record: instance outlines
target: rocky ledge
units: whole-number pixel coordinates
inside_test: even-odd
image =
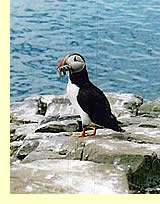
[[[122,133],[118,133],[108,129],[98,129],[96,136],[81,138],[73,138],[72,133],[76,134],[81,131],[81,122],[80,118],[74,110],[67,97],[68,96],[34,96],[27,98],[22,102],[18,102],[11,104],[10,114],[11,119],[10,130],[11,134],[10,138],[11,160],[11,178],[10,187],[11,193],[67,193],[71,194],[88,193],[96,194],[119,193],[160,193],[160,100],[157,100],[144,103],[142,97],[136,96],[132,94],[105,93],[111,104],[113,112],[123,123],[123,127],[126,131]]]

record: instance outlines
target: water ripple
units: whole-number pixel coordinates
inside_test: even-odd
[[[32,94],[64,94],[67,81],[67,76],[63,79],[59,79],[55,69],[57,65],[58,60],[69,52],[79,52],[83,54],[87,63],[89,75],[92,81],[104,91],[126,92],[138,94],[149,100],[159,97],[160,91],[160,20],[160,2],[157,0],[144,0],[140,1],[120,0],[97,1],[93,0],[79,0],[75,1],[71,0],[17,0],[11,2],[11,23],[10,32],[11,48],[10,52],[11,58],[11,101],[20,101]]]

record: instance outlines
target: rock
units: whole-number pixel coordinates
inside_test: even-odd
[[[16,123],[10,123],[10,140],[11,142],[15,140],[13,138],[15,135],[16,129],[18,128],[20,124],[15,122]]]
[[[25,141],[27,141],[26,143],[33,141],[39,141],[39,145],[31,152],[25,151],[26,158],[22,161],[29,162],[41,159],[66,159],[92,161],[98,163],[103,163],[114,164],[115,160],[119,159],[119,164],[124,164],[125,160],[125,166],[132,165],[132,161],[138,158],[142,159],[145,154],[151,154],[154,150],[160,155],[160,141],[157,137],[157,144],[154,140],[153,135],[149,138],[142,134],[126,133],[128,132],[122,133],[116,133],[112,131],[104,130],[97,130],[97,135],[92,137],[80,138],[72,138],[68,133],[65,137],[64,132],[55,134],[53,133],[37,133],[33,135],[29,135],[25,138],[23,146],[25,146]]]
[[[155,117],[160,118],[160,99],[157,100],[153,101],[152,101],[145,103],[140,107],[139,111],[139,115],[141,115],[149,117]]]
[[[139,127],[139,124],[135,125],[131,125],[125,128],[127,130],[125,131],[131,134],[129,135],[131,135],[135,138],[136,142],[138,138],[138,143],[140,143],[153,144],[153,150],[154,148],[154,144],[159,144],[160,142],[160,128],[156,128],[148,127],[145,126]]]
[[[38,100],[29,99],[22,102],[17,102],[13,104],[12,103],[10,107],[11,123],[15,122],[24,123],[37,123],[44,118],[43,117],[43,116],[38,114]]]
[[[55,116],[64,117],[62,116],[68,115],[72,116],[77,115],[77,114],[70,102],[67,96],[65,95],[58,95],[60,96],[55,96],[52,98],[52,102],[49,103],[46,114],[46,117],[53,116],[51,117]]]
[[[20,123],[15,123],[17,122],[13,123],[10,123],[10,134],[14,134],[17,128],[19,127]]]
[[[18,150],[16,154],[16,157],[21,160],[22,160],[31,152],[36,148],[37,148],[38,144],[39,146],[39,141],[30,140],[30,141],[25,140],[24,142]]]
[[[43,120],[44,120],[44,116],[48,117],[59,116],[57,117],[72,116],[77,116],[77,114],[66,95],[54,96],[56,95],[53,95],[49,96],[35,96],[27,98],[24,102],[17,102],[13,104],[11,104],[11,122],[28,123],[38,123]],[[137,112],[137,108],[142,104],[142,98],[138,96],[136,96],[132,94],[121,94],[109,93],[105,93],[109,100],[113,109],[113,111],[116,115],[121,116],[128,114],[129,115],[134,114],[132,113]]]
[[[29,194],[38,193],[51,193],[56,194],[60,193],[67,194],[82,194],[87,193],[92,194],[123,193],[128,193],[128,185],[124,171],[117,169],[112,166],[85,161],[67,160],[41,160],[28,163],[11,166],[11,193],[31,193]]]
[[[123,126],[127,126],[136,125],[139,127],[144,127],[148,128],[146,127],[150,128],[148,127],[153,128],[160,128],[160,119],[158,118],[151,118],[142,116],[138,116],[136,117],[132,117],[124,118],[124,119],[122,118],[121,120],[123,124]]]
[[[50,123],[48,122],[59,121],[74,120],[75,122],[75,120],[79,122],[77,123],[80,123],[80,119],[81,120],[79,115],[66,115],[62,116],[57,115],[53,116],[46,116],[40,123],[40,125]]]
[[[132,193],[140,191],[142,193],[139,189],[143,188],[145,193],[153,193],[159,186],[154,188],[150,185],[136,183],[139,177],[143,176],[143,171],[140,170],[146,156],[152,157],[153,152],[160,156],[160,119],[157,117],[148,117],[148,115],[141,114],[143,99],[132,94],[127,94],[105,93],[111,104],[113,112],[123,124],[123,128],[127,131],[120,133],[113,130],[98,128],[96,136],[80,138],[74,138],[70,136],[73,134],[78,134],[82,127],[81,120],[79,116],[74,110],[67,97],[68,96],[33,96],[28,98],[23,102],[11,104],[11,189],[11,193],[110,193]],[[138,191],[131,188],[135,185],[139,185]],[[131,184],[128,175],[135,178]],[[155,169],[152,173],[158,178]],[[69,178],[71,183],[67,182]],[[156,168],[160,168],[157,164]],[[92,186],[94,181],[94,189]],[[95,173],[94,177],[93,169]]]
[[[34,131],[37,132],[52,132],[50,133],[55,132],[53,133],[62,132],[69,132],[78,131],[79,129],[79,125],[77,121],[70,120],[70,121],[68,120],[66,121],[52,121],[41,125]]]
[[[21,145],[22,145],[25,138],[28,134],[31,134],[35,132],[37,125],[36,123],[27,124],[15,123],[16,124],[12,123],[11,123],[10,127],[11,127],[10,133],[11,131],[10,139],[11,143],[10,148],[11,150],[10,155],[12,156],[16,155],[17,152]]]
[[[10,156],[12,156],[16,155],[16,153],[18,149],[23,143],[23,141],[13,141],[15,142],[11,142],[10,147]]]
[[[81,141],[72,139],[69,134],[66,134],[62,132],[63,133],[37,133],[33,135],[30,135],[26,137],[24,142],[26,141],[27,143],[31,141],[39,141],[39,145],[33,150],[35,151],[30,152],[23,161],[23,163],[30,162],[37,160],[50,159],[66,159],[67,155],[73,150],[77,150],[79,152],[78,148],[81,147]],[[80,159],[80,157],[81,155],[77,153],[77,157],[73,158],[76,159]]]
[[[132,165],[132,161],[134,161],[137,157],[138,159],[142,157],[146,154],[151,154],[155,149],[158,154],[160,154],[160,143],[155,145],[146,143],[139,143],[135,140],[133,139],[129,140],[125,139],[127,138],[123,132],[121,135],[121,139],[119,139],[120,135],[116,138],[113,137],[113,134],[109,135],[98,135],[94,137],[87,137],[87,138],[83,140],[84,146],[83,151],[81,154],[81,160],[93,161],[97,163],[105,163],[114,164],[115,160],[119,159],[119,164],[123,164],[127,167],[128,165]],[[72,150],[68,156],[69,159],[74,159],[76,150],[73,151]],[[132,136],[133,138],[137,136],[135,136],[130,135],[130,139]]]
[[[128,178],[129,186],[130,190],[134,191],[134,193],[150,193],[148,192],[155,193],[160,193],[160,160],[155,153],[152,153],[152,155],[145,155],[143,160],[139,166],[134,170],[130,169],[130,170],[128,173]]]
[[[127,114],[132,115],[130,114],[135,114],[135,112],[137,112],[138,107],[143,103],[143,99],[141,97],[133,95],[134,94],[125,94],[109,93],[105,93],[105,94],[108,99],[110,103],[114,114],[119,115],[117,116],[122,116]],[[46,116],[50,116],[57,115],[57,114],[61,116],[66,115],[77,115],[76,111],[74,110],[67,97],[68,96],[59,96],[55,98],[54,98],[50,104],[49,105],[46,114]]]
[[[12,133],[11,139],[11,143],[13,141],[25,140],[23,139],[29,134],[34,133],[37,127],[37,124],[33,123],[29,124],[24,124],[24,125],[22,124],[15,127],[17,127],[14,131],[14,133]]]
[[[154,128],[160,127],[160,123],[155,124],[155,122],[150,122],[152,123],[141,123],[140,122],[139,127]]]
[[[46,113],[47,107],[47,103],[45,102],[43,102],[43,98],[41,96],[38,100],[38,105],[37,103],[38,109],[37,114],[41,115],[45,115]]]
[[[138,111],[139,111],[139,107],[143,104],[143,98],[139,96],[137,96],[133,94],[128,94],[120,93],[122,94],[114,93],[105,93],[105,94],[109,101],[111,105],[113,113],[117,116],[120,117],[121,115],[121,117],[125,115],[126,116],[137,115]]]

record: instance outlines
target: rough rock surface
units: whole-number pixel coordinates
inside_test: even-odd
[[[108,129],[98,129],[96,136],[81,138],[73,138],[72,134],[78,134],[81,130],[81,122],[80,118],[73,108],[66,96],[33,96],[26,99],[25,101],[11,104],[11,122],[10,129],[11,135],[10,139],[11,157],[11,193],[90,193],[95,194],[106,193],[160,193],[160,161],[159,157],[160,153],[160,100],[144,103],[142,97],[136,96],[132,94],[105,93],[111,104],[113,112],[123,124],[123,129],[127,131],[122,133],[118,133]]]

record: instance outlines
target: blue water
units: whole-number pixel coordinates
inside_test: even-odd
[[[160,0],[70,0],[11,0],[11,19],[10,34],[11,52],[10,86],[11,102],[21,101],[28,96],[38,94],[64,94],[68,78],[60,79],[56,71],[57,61],[65,55],[72,52],[80,52],[86,59],[90,79],[99,87],[104,91],[110,92],[129,93],[134,93],[142,96],[147,100],[152,100],[160,97]]]

